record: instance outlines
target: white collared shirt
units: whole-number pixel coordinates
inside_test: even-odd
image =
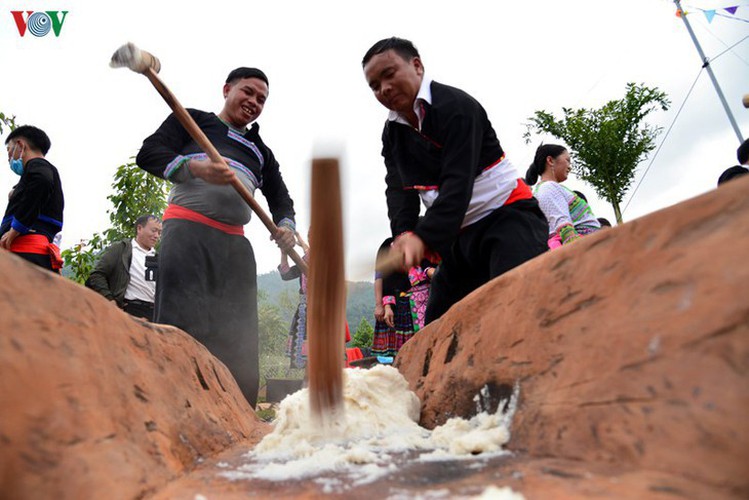
[[[486,167],[475,179],[472,196],[466,211],[461,227],[465,227],[482,219],[504,204],[509,198],[518,185],[517,181],[520,176],[516,168],[503,156],[494,164]],[[424,115],[423,103],[432,105],[431,78],[424,74],[419,91],[414,102],[414,110],[418,119],[418,131],[421,132]],[[421,200],[426,210],[431,207],[439,195],[439,188],[428,188],[418,189]],[[393,121],[411,126],[407,120],[402,114],[391,110],[387,119]]]
[[[432,104],[432,98],[431,87],[432,79],[428,77],[424,73],[419,91],[413,104],[413,108],[418,118],[418,131],[420,132],[422,128],[422,124],[424,117],[424,112],[421,103]],[[396,111],[391,110],[389,113],[388,120],[411,126],[410,124],[404,116]]]
[[[139,245],[134,238],[131,243],[132,245],[132,257],[129,271],[130,275],[129,283],[124,296],[125,300],[140,300],[148,302],[154,302],[155,298],[155,281],[145,281],[145,274],[146,273],[145,262],[146,256],[152,256],[156,253],[154,248],[147,250]]]

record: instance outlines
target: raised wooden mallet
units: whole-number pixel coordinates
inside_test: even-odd
[[[231,169],[218,151],[158,75],[161,67],[160,62],[156,57],[131,43],[127,43],[119,48],[113,55],[110,62],[110,67],[126,67],[135,72],[145,75],[170,107],[181,124],[193,139],[213,162],[223,164],[226,169]],[[232,186],[256,214],[274,237],[278,234],[279,229],[268,214],[263,209],[246,186],[235,176],[231,184]],[[305,275],[308,271],[306,263],[293,248],[292,249],[287,253]]]
[[[397,272],[405,272],[405,256],[402,252],[389,249],[381,255],[379,255],[375,263],[375,271],[385,276]]]

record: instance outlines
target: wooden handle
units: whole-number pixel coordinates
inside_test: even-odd
[[[177,118],[189,134],[213,162],[222,164],[228,169],[230,168],[217,150],[204,133],[197,125],[192,117],[161,80],[153,68],[149,67],[144,73],[173,111]],[[276,236],[279,230],[271,218],[258,203],[249,190],[236,176],[231,184],[268,229],[272,236]],[[308,268],[306,263],[292,247],[287,253],[304,274],[308,274]]]
[[[339,166],[337,159],[313,159],[311,180],[310,271],[307,286],[308,297],[307,320],[309,395],[312,414],[327,424],[328,420],[335,421],[333,414],[343,407],[343,372],[345,319],[346,311],[346,294],[344,262],[342,211]]]

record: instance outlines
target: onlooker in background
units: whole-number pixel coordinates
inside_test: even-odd
[[[612,226],[609,220],[605,218],[601,217],[597,218],[601,226],[601,228],[608,227],[612,227]]]
[[[301,369],[306,367],[308,356],[307,311],[307,277],[297,265],[290,266],[288,260],[288,254],[282,251],[282,255],[278,270],[282,280],[287,281],[295,279],[300,279],[299,302],[291,323],[288,337],[286,353],[290,358],[290,369]],[[303,260],[308,263],[310,248],[299,232],[294,231],[296,242],[303,250]],[[346,320],[345,327],[344,343],[351,341],[350,329]]]
[[[736,165],[729,168],[722,172],[718,179],[717,185],[720,186],[720,185],[733,179],[744,175],[749,173],[749,169],[745,167],[740,165]]]
[[[602,217],[598,217],[597,219],[601,226],[601,228],[608,227],[613,227],[608,219]],[[572,192],[587,203],[588,201],[586,196],[581,192],[577,190],[575,190]]]
[[[375,303],[374,312],[375,320],[371,354],[378,355],[385,355],[389,336],[394,336],[393,317],[392,307],[387,308],[383,301],[384,295],[384,282],[385,278],[391,279],[403,273],[393,273],[392,278],[390,274],[383,274],[376,271],[374,278],[374,287]],[[394,239],[388,237],[378,249],[376,261],[386,256]]]
[[[7,208],[0,227],[0,248],[8,250],[41,267],[59,273],[63,263],[60,254],[59,248],[55,243],[55,237],[62,230],[63,222],[64,198],[58,169],[44,158],[51,146],[50,140],[45,132],[34,126],[24,125],[16,128],[8,136],[5,142],[11,171],[21,177],[9,195]]]
[[[726,182],[735,178],[749,173],[749,138],[741,144],[737,150],[737,159],[740,164],[727,169],[721,174],[718,180],[718,186]]]
[[[103,251],[94,269],[86,282],[86,286],[94,290],[109,300],[113,301],[126,312],[153,322],[156,279],[155,273],[148,271],[154,267],[156,255],[155,249],[161,234],[162,226],[158,217],[150,214],[139,216],[135,224],[136,237],[115,242]]]
[[[296,279],[300,279],[299,296],[299,302],[290,326],[286,351],[290,359],[290,368],[305,368],[307,359],[307,277],[297,265],[290,266],[288,260],[288,253],[282,252],[281,262],[277,268],[283,281],[290,281]],[[309,255],[309,247],[298,232],[299,231],[295,231],[297,242],[302,248],[304,252],[302,257],[304,261],[308,261]]]
[[[749,139],[746,139],[739,147],[737,150],[737,159],[740,165],[749,166]]]
[[[561,185],[567,178],[571,169],[571,158],[566,148],[560,145],[546,144],[538,147],[533,161],[526,174],[526,182],[530,185],[536,184],[540,176],[541,182],[534,190],[534,194],[548,221],[549,227],[549,248],[554,249],[600,229],[601,225],[585,200],[567,188]]]
[[[435,271],[434,265],[425,259],[421,265],[410,268],[408,273],[398,272],[391,273],[385,276],[375,275],[375,297],[381,307],[375,307],[375,328],[371,352],[378,356],[395,357],[402,346],[416,333],[425,326],[425,318],[426,308],[429,297],[431,279]],[[385,255],[393,242],[393,238],[387,238],[380,247],[378,251],[378,257]]]

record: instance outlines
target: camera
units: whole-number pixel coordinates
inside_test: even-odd
[[[145,281],[157,281],[158,261],[158,255],[147,255],[145,258]]]

